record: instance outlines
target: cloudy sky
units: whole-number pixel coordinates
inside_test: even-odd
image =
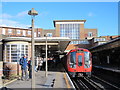
[[[50,29],[54,29],[53,20],[81,20],[86,19],[85,28],[97,28],[98,30],[98,34],[99,36],[108,35],[117,35],[118,33],[118,2],[36,2],[7,2],[7,0],[6,0],[0,4],[0,12],[1,10],[0,16],[0,20],[1,26],[7,26],[18,27],[27,28],[31,26],[31,16],[30,16],[27,14],[30,9],[33,8],[38,11],[39,15],[38,14],[35,18],[35,27],[37,28]]]

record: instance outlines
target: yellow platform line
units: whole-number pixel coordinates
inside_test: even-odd
[[[64,77],[66,82],[67,88],[71,88],[70,84],[69,83],[65,73],[64,72]]]
[[[2,85],[5,86],[6,86],[11,83],[17,80],[18,79],[13,79],[15,80],[12,80]]]

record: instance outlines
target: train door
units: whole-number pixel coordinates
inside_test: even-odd
[[[68,64],[67,62],[68,68],[67,66],[68,70],[68,71],[75,72],[76,70],[76,52],[71,52],[68,56]]]
[[[84,60],[83,56],[84,58],[84,53],[76,53],[76,63],[77,61],[76,65],[77,63],[77,68],[76,68],[78,72],[83,72],[84,70]]]
[[[84,52],[84,68],[85,72],[87,72],[91,71],[91,57],[90,52]]]

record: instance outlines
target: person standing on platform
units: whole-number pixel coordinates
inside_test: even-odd
[[[43,63],[41,68],[43,69],[41,70],[45,70],[46,65],[46,61],[44,57],[43,59]]]
[[[31,57],[29,61],[28,60],[28,65],[29,77],[31,80],[32,76],[32,66]]]
[[[38,63],[38,70],[40,71],[42,67],[43,63],[43,62],[42,58]]]
[[[38,69],[37,71],[38,65],[38,59],[35,59],[35,70],[37,73]]]
[[[25,55],[21,58],[20,59],[20,63],[22,72],[22,76],[21,79],[24,80],[24,79],[27,80],[28,80],[28,79],[27,66],[28,66],[27,61],[27,56]]]

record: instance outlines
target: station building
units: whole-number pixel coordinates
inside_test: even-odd
[[[93,37],[97,37],[97,29],[89,29],[84,27],[86,20],[54,20],[53,22],[55,29],[51,29],[35,28],[34,36],[35,38],[35,57],[38,59],[42,57],[44,58],[45,56],[45,47],[46,37],[43,36],[46,35],[47,35],[48,53],[48,57],[49,59],[53,57],[53,55],[60,53],[68,52],[70,50],[79,47],[79,45],[86,45],[86,49],[89,45],[90,47],[90,43],[89,40],[93,38]],[[7,68],[8,66],[14,73],[18,74],[20,72],[16,72],[17,68],[21,68],[17,65],[19,60],[24,54],[28,55],[28,59],[30,59],[31,55],[31,28],[25,29],[25,28],[7,27],[2,26],[1,28],[0,26],[0,44],[1,54],[0,60],[3,61]]]
[[[35,28],[34,36],[35,38],[35,59],[39,60],[41,58],[45,58],[45,47],[46,41],[47,39],[48,53],[48,60],[52,60],[52,59],[55,55],[58,56],[59,54],[67,52],[72,49],[79,48],[84,48],[91,49],[89,48],[99,47],[99,45],[103,44],[119,36],[103,36],[97,37],[97,29],[93,28],[94,29],[89,29],[84,27],[86,20],[54,20],[53,22],[55,29],[51,29]],[[20,58],[24,55],[28,55],[28,60],[30,59],[31,55],[31,28],[25,29],[25,28],[7,27],[3,26],[1,27],[0,28],[0,66],[1,70],[3,67],[1,66],[4,66],[4,69],[7,68],[13,72],[10,72],[10,73],[19,75],[20,68],[19,63]],[[2,75],[2,69],[0,72],[0,75]],[[46,35],[48,37],[43,37]],[[95,52],[92,54],[96,54]],[[108,58],[108,55],[107,56]],[[108,59],[107,60],[108,62]]]

